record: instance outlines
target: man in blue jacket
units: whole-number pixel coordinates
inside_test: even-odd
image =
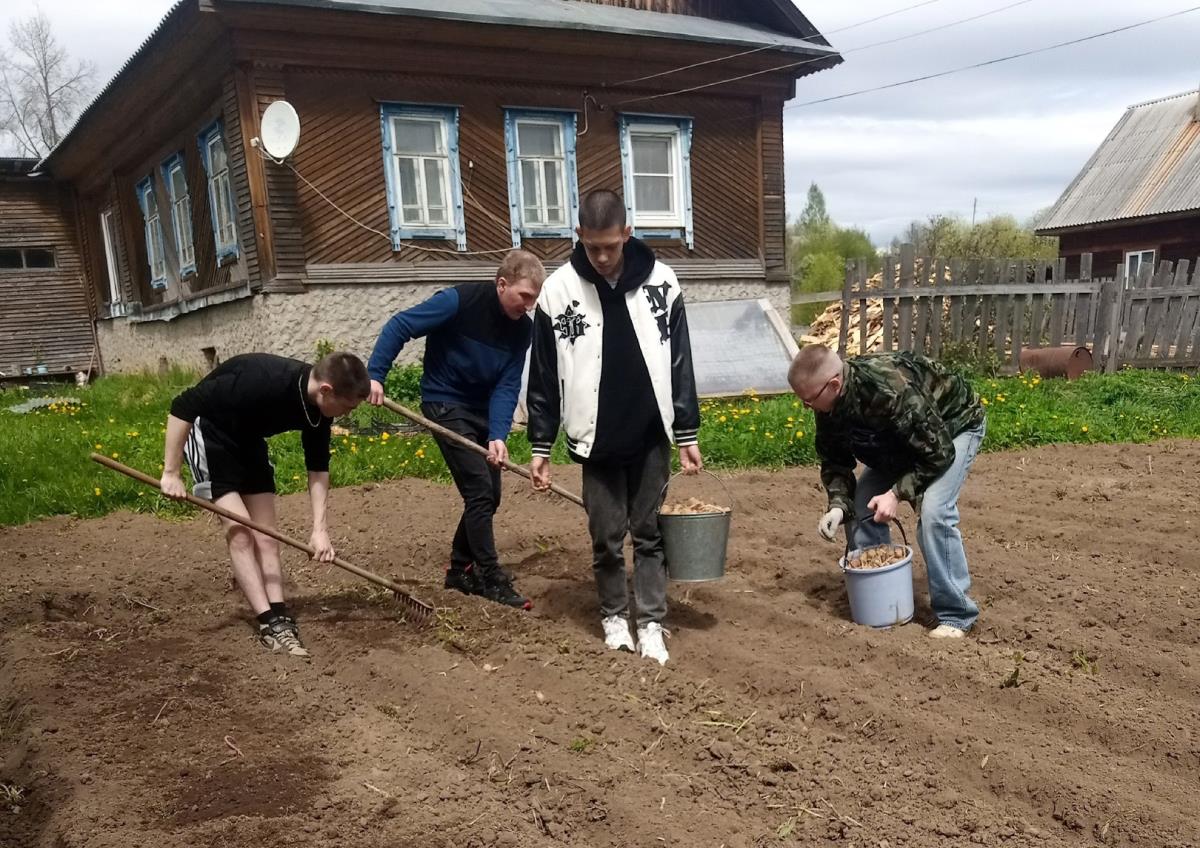
[[[541,262],[531,253],[515,249],[504,258],[494,283],[463,284],[440,291],[416,307],[395,314],[383,328],[368,364],[371,388],[369,402],[383,404],[385,378],[401,348],[413,338],[427,337],[421,384],[422,412],[426,417],[488,449],[487,458],[440,438],[435,438],[465,504],[454,538],[444,586],[514,607],[528,609],[532,604],[515,590],[509,577],[500,567],[494,539],[493,518],[501,499],[500,466],[509,457],[506,444],[521,386],[523,366],[532,336],[532,322],[528,314],[536,304],[546,274]]]

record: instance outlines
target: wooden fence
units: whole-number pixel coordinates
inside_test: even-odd
[[[1053,261],[1021,259],[981,260],[917,259],[910,245],[903,247],[899,256],[884,256],[882,272],[868,279],[865,261],[851,261],[842,293],[838,348],[840,353],[911,350],[937,357],[951,350],[983,357],[994,355],[1004,367],[1017,368],[1022,349],[1069,344],[1090,347],[1099,367],[1112,372],[1123,365],[1138,367],[1200,367],[1200,269],[1189,277],[1189,262],[1161,263],[1157,271],[1147,264],[1135,280],[1092,278],[1092,255],[1083,255],[1078,279],[1067,279],[1064,259]]]

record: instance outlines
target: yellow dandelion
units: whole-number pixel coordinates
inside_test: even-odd
[[[111,458],[116,459],[120,458],[119,457],[119,453],[115,452],[111,454]]]
[[[985,397],[981,397],[981,404],[985,406],[989,405],[989,400]]]
[[[804,431],[802,430],[797,430],[796,433],[796,438],[799,439],[803,439],[804,437]]]
[[[96,497],[100,497],[102,493],[102,489],[98,487],[94,487],[94,494]]]
[[[94,447],[95,450],[98,451],[102,450],[102,445],[100,444],[95,444]]]
[[[292,476],[293,481],[299,481],[301,477],[297,474]]]
[[[424,450],[419,448],[415,453],[416,458],[423,458],[425,455]]]
[[[357,444],[353,444],[352,446],[351,444],[350,451],[353,453],[357,453],[358,449]]]
[[[390,437],[390,436],[389,432],[385,431],[380,436],[381,441],[387,441]]]
[[[1089,429],[1087,425],[1083,425],[1080,430],[1084,433],[1087,433]]]
[[[725,415],[721,415],[718,419],[719,424],[720,423],[724,423],[727,421],[727,417]]]

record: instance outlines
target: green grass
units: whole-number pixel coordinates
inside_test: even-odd
[[[168,501],[149,489],[87,460],[93,449],[157,477],[161,469],[164,424],[171,398],[196,380],[196,375],[177,371],[166,376],[124,376],[103,379],[86,388],[10,389],[0,392],[0,525],[18,524],[43,516],[65,514],[91,518],[119,509],[154,512],[169,517],[189,514],[192,508]],[[1146,442],[1165,437],[1200,437],[1200,389],[1192,375],[1130,370],[1116,375],[1091,375],[1074,382],[1021,377],[974,380],[990,411],[985,450],[1002,450],[1057,443]],[[707,465],[717,468],[778,467],[815,464],[812,415],[791,397],[764,398],[748,395],[734,399],[704,402],[700,443]],[[335,487],[409,476],[448,481],[449,477],[434,442],[427,435],[394,433],[396,415],[363,405],[344,423],[359,435],[335,436],[331,469]],[[303,491],[306,481],[298,434],[290,433],[270,440],[278,488],[283,493]],[[418,370],[397,368],[389,379],[388,394],[415,408]],[[80,402],[19,415],[8,412],[8,407],[35,396],[70,396]],[[531,453],[523,432],[509,438],[513,461],[527,464]],[[560,463],[568,461],[561,439],[553,458]]]

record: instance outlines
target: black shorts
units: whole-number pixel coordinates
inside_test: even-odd
[[[260,438],[236,440],[202,418],[197,418],[185,446],[184,455],[195,482],[193,492],[196,497],[214,501],[229,493],[248,494],[275,493],[274,466],[270,463],[266,441]]]

